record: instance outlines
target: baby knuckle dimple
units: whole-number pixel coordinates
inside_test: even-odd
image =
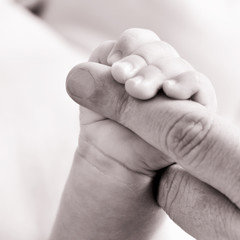
[[[167,79],[175,78],[179,75],[185,72],[193,70],[193,68],[190,63],[189,63],[185,60],[183,58],[179,57],[167,56],[169,57],[163,57],[159,59],[159,60],[155,62],[155,65],[160,68],[165,75]]]
[[[137,48],[143,44],[145,44],[152,41],[156,41],[160,39],[159,38],[155,33],[151,31],[146,29],[136,28],[132,28],[124,31],[121,35],[117,43],[117,49],[121,50],[121,51],[123,54],[125,56],[131,53]]]
[[[210,81],[205,75],[200,72],[197,71],[193,69],[185,72],[184,72],[178,76],[176,77],[181,80],[182,79],[186,80],[190,82],[200,89],[201,85],[202,86],[206,87],[206,83],[210,82]]]
[[[204,155],[204,150],[202,146],[206,146],[207,136],[208,136],[212,126],[212,116],[205,110],[201,111],[195,111],[184,114],[179,118],[170,126],[166,136],[166,146],[170,154],[172,154],[176,161],[181,161],[181,165],[188,166],[193,164],[197,164],[197,157],[200,153]]]
[[[177,51],[173,46],[168,43],[164,41],[161,41],[162,48],[164,48],[166,52],[167,52],[173,56],[178,57],[179,57],[179,55]]]
[[[158,40],[159,41],[151,41],[142,45],[134,51],[134,54],[138,55],[145,59],[145,61],[149,64],[154,64],[158,62],[161,58],[168,57],[178,57],[178,55],[174,48],[170,45],[162,41]]]

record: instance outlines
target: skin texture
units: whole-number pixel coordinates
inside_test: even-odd
[[[123,85],[116,82],[112,76],[111,67],[104,65],[106,56],[94,53],[92,57],[97,63],[87,63],[77,66],[70,72],[67,82],[67,89],[70,96],[78,103],[86,108],[82,108],[81,131],[79,145],[67,185],[63,196],[61,205],[51,239],[79,239],[79,234],[87,239],[94,239],[100,233],[97,239],[151,239],[151,235],[159,225],[159,209],[150,190],[157,181],[152,181],[159,170],[173,163],[177,162],[162,173],[157,186],[158,191],[157,201],[175,222],[197,239],[239,239],[240,235],[239,228],[240,220],[239,209],[240,195],[239,173],[240,167],[239,134],[235,129],[225,124],[223,120],[196,102],[185,100],[172,100],[160,94],[149,101],[141,101],[130,96],[126,92]],[[97,169],[104,174],[105,178],[100,178],[91,168]],[[130,222],[135,222],[133,228],[129,227],[126,231],[123,225]],[[127,190],[126,186],[139,195],[135,199]],[[102,50],[111,49],[109,43],[101,47]],[[93,199],[98,211],[94,211],[90,199]],[[122,219],[118,218],[123,212],[127,212]],[[124,182],[125,189],[119,187]],[[100,227],[99,231],[94,230],[96,226]],[[139,201],[142,197],[148,201]],[[63,238],[64,234],[70,238]],[[81,227],[84,222],[85,227]]]
[[[185,60],[181,58],[174,48],[165,42],[161,41],[154,32],[144,29],[129,29],[124,32],[113,47],[107,58],[107,65],[112,66],[111,72],[114,79],[120,83],[125,84],[126,91],[133,97],[144,100],[154,97],[161,88],[168,97],[176,99],[191,99],[207,107],[211,110],[215,112],[217,107],[216,95],[213,86],[206,76],[198,72]],[[95,51],[98,52],[102,48],[101,46]]]

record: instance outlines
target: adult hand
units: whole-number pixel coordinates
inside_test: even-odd
[[[158,202],[174,221],[190,234],[198,239],[240,239],[240,214],[239,210],[240,204],[240,151],[239,132],[233,127],[229,126],[220,118],[210,113],[202,106],[194,102],[173,100],[159,95],[150,101],[142,102],[127,95],[123,87],[113,80],[108,66],[95,63],[85,63],[74,68],[69,75],[67,83],[67,88],[71,97],[78,103],[121,125],[139,135],[145,141],[156,148],[169,163],[177,162],[182,168],[175,166],[168,168],[161,176],[159,187]],[[147,170],[157,171],[164,166],[162,157],[151,162],[144,158],[146,166],[151,167]]]

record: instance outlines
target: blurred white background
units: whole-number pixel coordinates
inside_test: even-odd
[[[210,0],[181,0],[120,0],[87,0],[20,0],[16,1],[0,0],[0,160],[1,164],[0,173],[0,239],[15,240],[42,240],[47,238],[53,222],[62,190],[70,167],[77,141],[77,136],[79,131],[78,116],[78,107],[70,100],[65,91],[65,78],[71,67],[81,62],[86,61],[90,53],[101,41],[117,38],[121,32],[130,27],[137,27],[148,28],[154,31],[164,40],[173,45],[182,56],[210,78],[216,88],[219,104],[219,113],[231,122],[238,123],[240,118],[240,98],[239,93],[240,69],[239,65],[240,53],[240,14],[240,1]],[[191,239],[167,218],[157,239]],[[30,8],[39,13],[39,17],[35,16],[23,7],[23,5]]]

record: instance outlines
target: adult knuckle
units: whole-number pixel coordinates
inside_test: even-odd
[[[166,142],[167,148],[170,153],[174,155],[175,159],[180,160],[185,164],[189,166],[190,164],[194,163],[199,153],[203,154],[208,149],[203,149],[203,146],[206,146],[205,141],[209,141],[207,138],[212,127],[212,117],[207,110],[199,111],[195,111],[184,114],[180,117],[174,122],[172,124],[169,128],[166,138]]]
[[[115,101],[116,101],[114,105],[116,106],[115,109],[113,119],[118,122],[120,123],[124,123],[127,118],[128,113],[131,107],[131,99],[127,92],[125,91],[124,91],[116,97]]]
[[[158,202],[159,204],[167,213],[174,221],[175,217],[175,211],[178,207],[178,203],[182,201],[180,200],[183,196],[185,190],[188,183],[188,177],[180,167],[177,167],[173,166],[175,167],[170,167],[162,174],[159,187],[159,191]]]
[[[240,227],[239,229],[240,223],[240,213],[239,209],[236,208],[235,211],[232,211],[231,216],[231,217],[226,220],[225,218],[225,225],[227,225],[227,229],[229,229],[228,234],[231,237],[228,239],[232,239],[235,240],[240,239]]]
[[[238,191],[234,193],[233,201],[235,205],[239,208],[240,208],[240,195],[239,191]],[[239,190],[239,187],[238,188]]]

